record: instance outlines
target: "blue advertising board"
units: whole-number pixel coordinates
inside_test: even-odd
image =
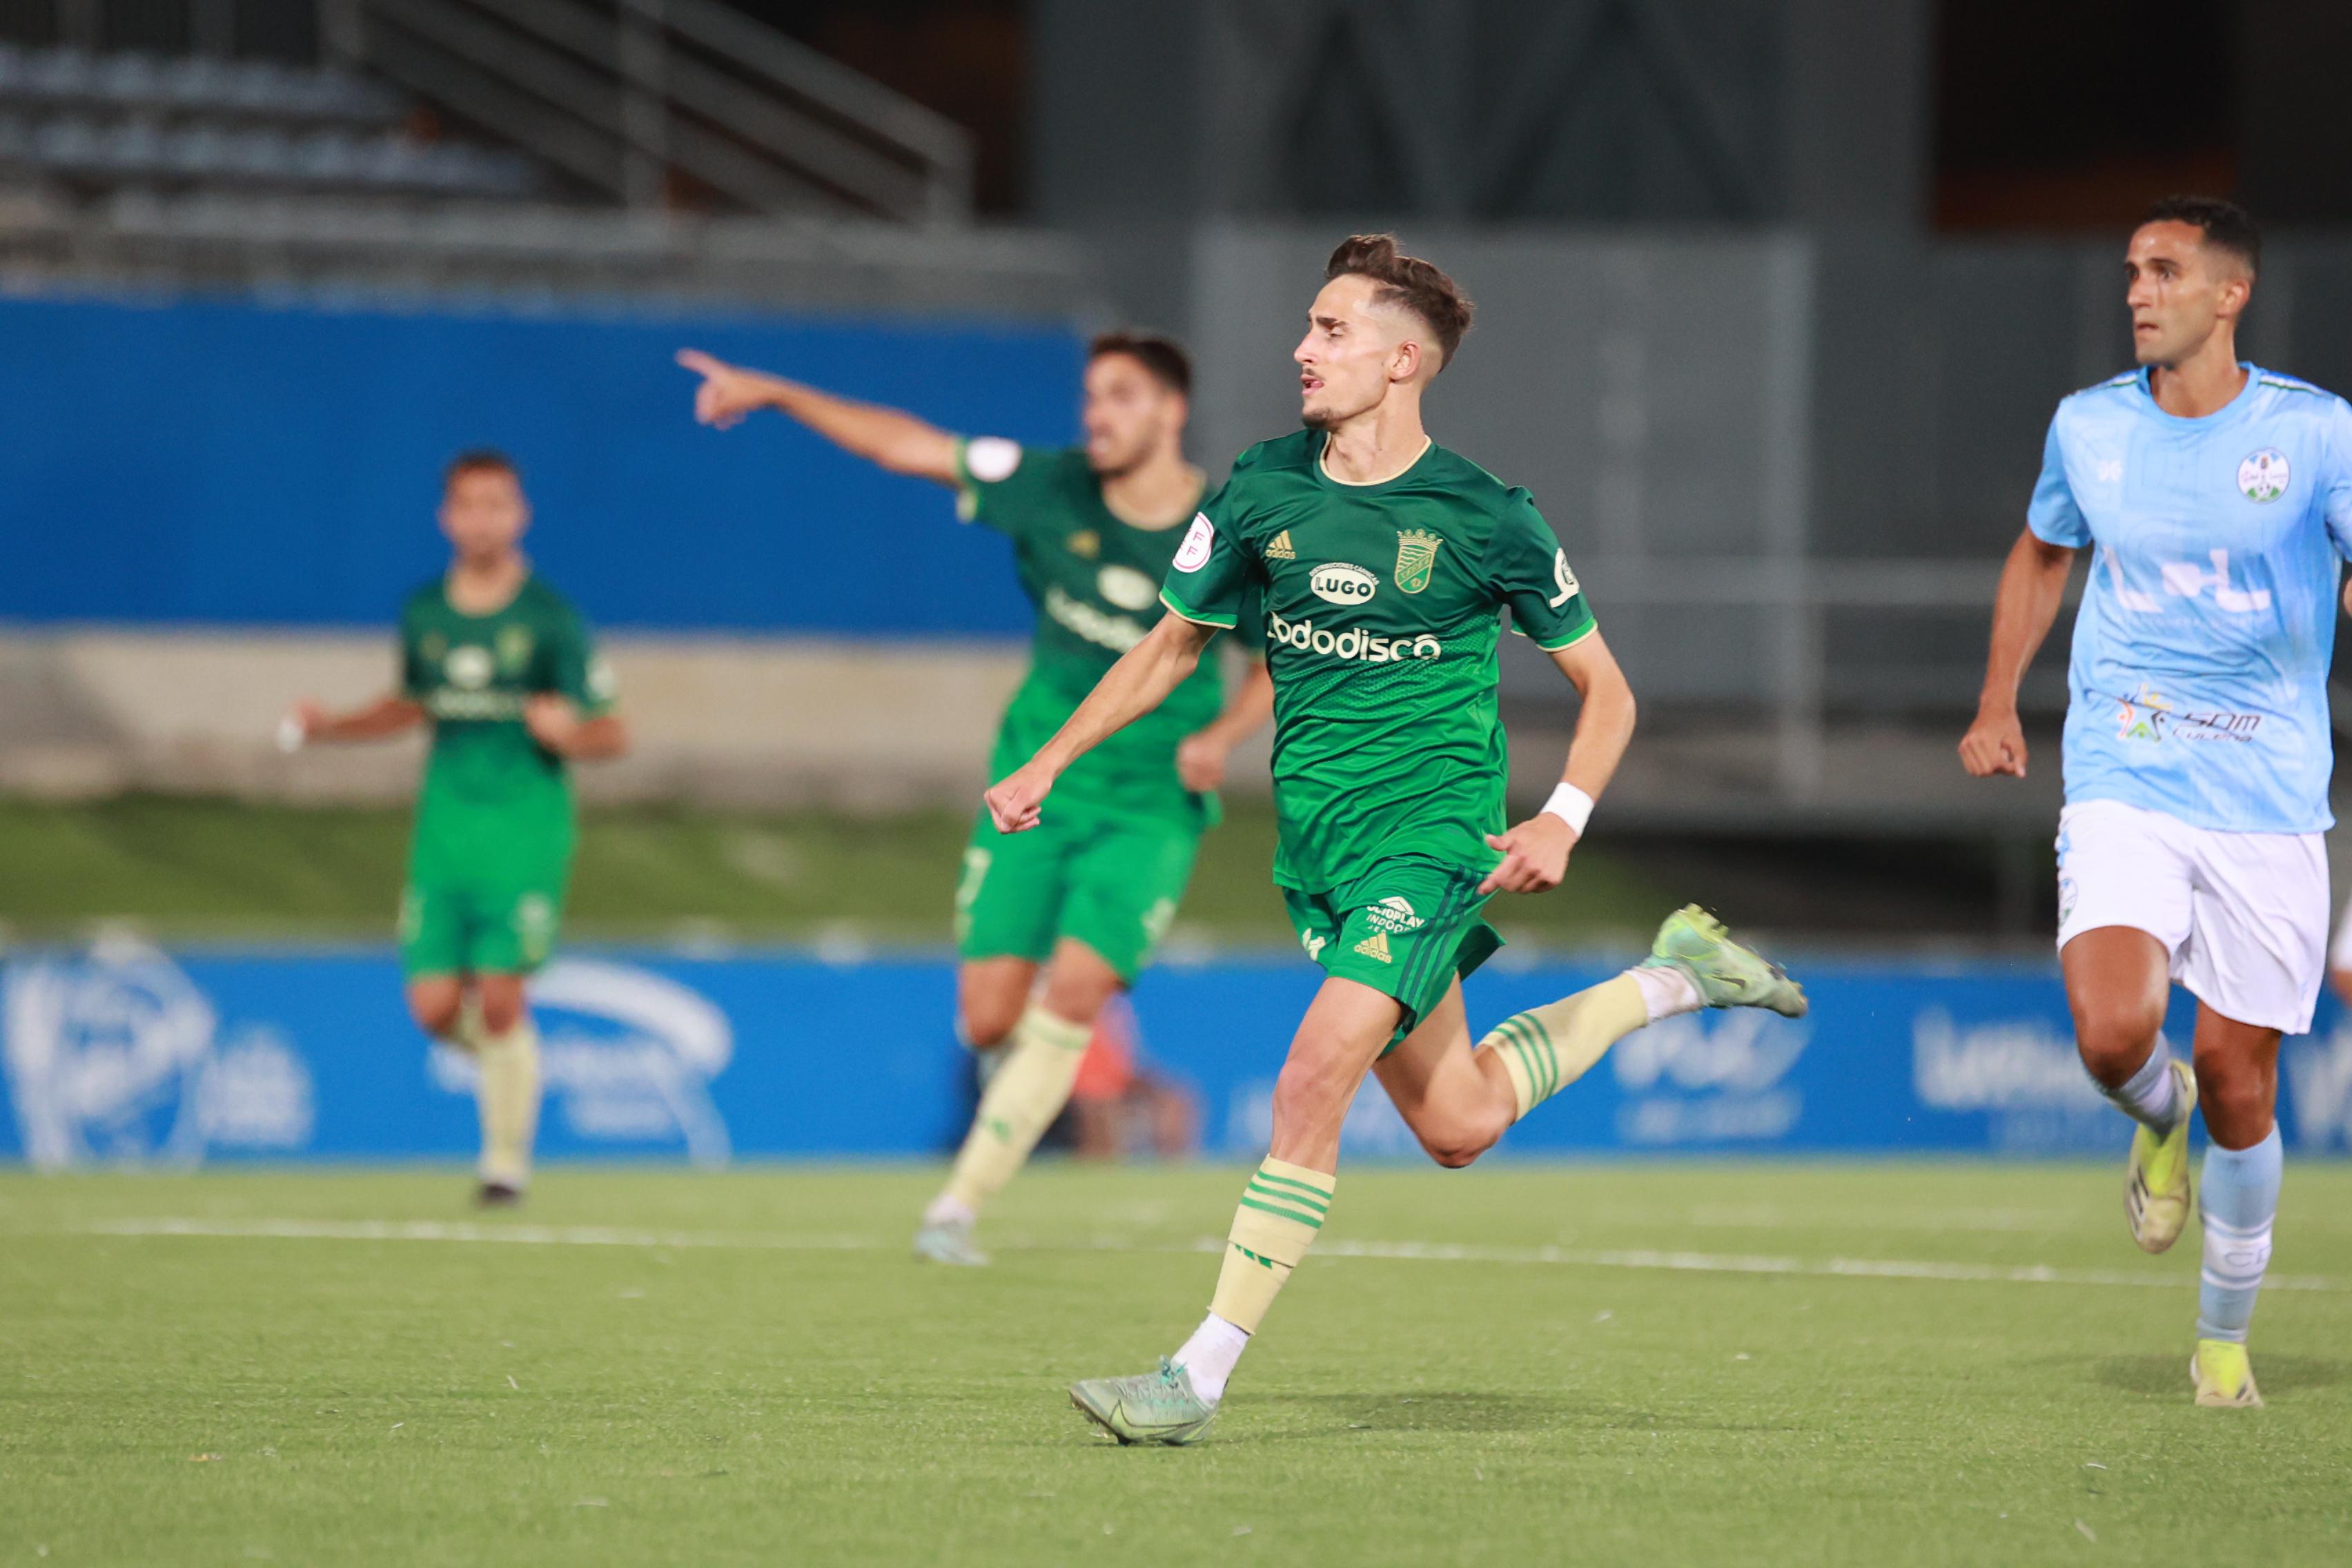
[[[388,952],[171,952],[116,937],[81,952],[18,952],[0,966],[0,1157],[48,1167],[236,1160],[464,1160],[475,1148],[469,1061],[422,1041],[402,1011],[397,966]],[[1510,1133],[1503,1152],[1518,1156],[1612,1152],[2116,1154],[2124,1128],[2082,1076],[2055,973],[2044,964],[1806,963],[1813,1014],[1799,1023],[1746,1011],[1672,1019],[1627,1037],[1588,1076]],[[546,1157],[687,1160],[923,1156],[951,1145],[964,1113],[964,1077],[950,1030],[953,966],[930,957],[842,963],[787,953],[710,959],[644,952],[591,952],[551,964],[536,985],[547,1093],[541,1147]],[[1265,1148],[1274,1074],[1319,973],[1297,956],[1158,967],[1133,997],[1146,1058],[1201,1096],[1209,1152],[1253,1158]],[[2285,1047],[2281,1121],[2290,1143],[2308,1152],[2352,1149],[2352,1021],[2328,1001],[2316,1033]],[[1481,974],[1469,991],[1473,1022],[1482,1026],[1603,977],[1595,966],[1541,963]],[[1378,1089],[1366,1089],[1345,1132],[1348,1158],[1417,1158],[1412,1140]],[[2182,1005],[2171,1019],[2178,1046],[2189,1015]]]
[[[443,464],[462,448],[495,446],[517,460],[535,505],[532,555],[595,623],[614,627],[817,634],[1017,636],[1028,626],[1003,542],[957,525],[946,489],[878,470],[772,415],[722,434],[692,420],[693,378],[671,361],[687,345],[919,413],[947,428],[1048,444],[1076,437],[1083,341],[1066,324],[910,318],[863,320],[686,311],[541,312],[17,298],[0,301],[0,620],[260,626],[389,626],[404,594],[446,559],[434,521]]]

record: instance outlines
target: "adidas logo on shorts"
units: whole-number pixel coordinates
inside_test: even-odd
[[[1353,952],[1385,963],[1393,963],[1386,931],[1376,931],[1373,934],[1355,946]]]

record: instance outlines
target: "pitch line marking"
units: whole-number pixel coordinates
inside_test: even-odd
[[[1575,1249],[1332,1238],[1318,1243],[1313,1257],[1831,1278],[2103,1287],[2179,1289],[2189,1281],[2185,1275],[1902,1259],[1829,1258],[1643,1249]],[[535,1246],[801,1251],[874,1251],[897,1249],[900,1243],[867,1236],[734,1233],[429,1221],[265,1219],[229,1221],[186,1217],[157,1217],[94,1222],[68,1233],[106,1237],[478,1243]],[[1152,1244],[1113,1238],[1059,1244],[1013,1239],[995,1244],[1001,1251],[1163,1254],[1222,1252],[1223,1239],[1205,1237],[1188,1244]],[[2340,1293],[2349,1287],[2323,1276],[2282,1276],[2265,1279],[2265,1289]]]

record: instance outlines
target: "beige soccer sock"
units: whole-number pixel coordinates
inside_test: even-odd
[[[1478,1044],[1478,1051],[1495,1050],[1507,1070],[1517,1106],[1517,1120],[1588,1071],[1616,1041],[1650,1022],[1650,1005],[1640,984],[1629,972],[1554,1003],[1508,1017]]]
[[[1235,1214],[1210,1311],[1247,1333],[1254,1334],[1275,1299],[1318,1235],[1336,1187],[1336,1175],[1267,1158],[1249,1182]]]
[[[457,1015],[446,1039],[447,1043],[469,1054],[478,1053],[484,1032],[480,1000],[478,993],[469,989],[461,994]]]
[[[538,1038],[534,1024],[527,1013],[503,1035],[477,1032],[475,1052],[478,1068],[478,1100],[482,1140],[480,1179],[519,1188],[528,1184],[541,1093]]]
[[[1033,1004],[1017,1023],[1005,1059],[987,1086],[941,1199],[973,1214],[1016,1173],[1068,1100],[1092,1033],[1092,1026],[1059,1018]]]

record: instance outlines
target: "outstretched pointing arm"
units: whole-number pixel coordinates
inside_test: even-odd
[[[1129,724],[1158,708],[1195,668],[1202,652],[1220,628],[1193,622],[1172,613],[1164,616],[1145,638],[1123,656],[1106,674],[1064,725],[1024,765],[986,792],[985,799],[1000,833],[1022,832],[1038,825],[1043,803],[1059,774],[1084,754]]]
[[[695,412],[698,422],[724,430],[759,409],[773,407],[852,454],[893,472],[957,485],[956,437],[903,411],[838,396],[793,381],[733,365],[689,348],[676,354],[677,363],[705,378],[696,393]]]

